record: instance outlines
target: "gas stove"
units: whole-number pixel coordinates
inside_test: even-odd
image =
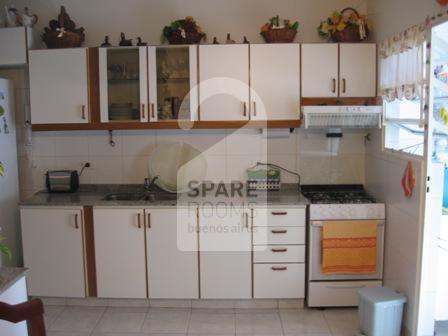
[[[376,203],[375,199],[366,193],[362,185],[304,185],[302,188],[302,194],[313,204],[367,204]]]

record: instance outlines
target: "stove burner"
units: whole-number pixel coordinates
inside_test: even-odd
[[[367,204],[376,203],[374,199],[367,194],[362,186],[358,185],[351,186],[343,185],[338,186],[336,185],[326,186],[323,185],[319,186],[303,186],[302,191],[303,195],[313,204]]]

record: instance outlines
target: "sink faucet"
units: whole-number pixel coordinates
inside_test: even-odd
[[[146,191],[150,191],[155,184],[155,181],[161,177],[158,175],[157,175],[151,179],[147,178],[144,179],[144,187]]]

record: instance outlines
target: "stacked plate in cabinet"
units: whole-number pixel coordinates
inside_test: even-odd
[[[253,248],[254,298],[272,298],[276,299],[291,298],[304,298],[305,294],[305,272],[306,212],[305,207],[287,207],[283,208],[275,207],[267,208],[254,208],[252,229],[253,227]]]

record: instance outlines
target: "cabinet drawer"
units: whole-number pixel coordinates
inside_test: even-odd
[[[305,288],[305,265],[297,263],[298,264],[254,264],[254,298],[304,298]]]
[[[305,227],[257,227],[253,229],[253,245],[301,245],[305,244]]]
[[[270,245],[266,246],[256,246],[254,249],[254,263],[301,263],[305,262],[305,245]]]
[[[358,306],[358,293],[360,289],[368,287],[380,287],[383,283],[380,281],[352,281],[348,282],[310,282],[308,288],[308,296],[307,300],[309,308],[310,307],[352,306]]]
[[[261,227],[274,226],[305,226],[306,222],[306,213],[305,208],[291,208],[272,207],[268,208],[253,208],[253,226]]]

